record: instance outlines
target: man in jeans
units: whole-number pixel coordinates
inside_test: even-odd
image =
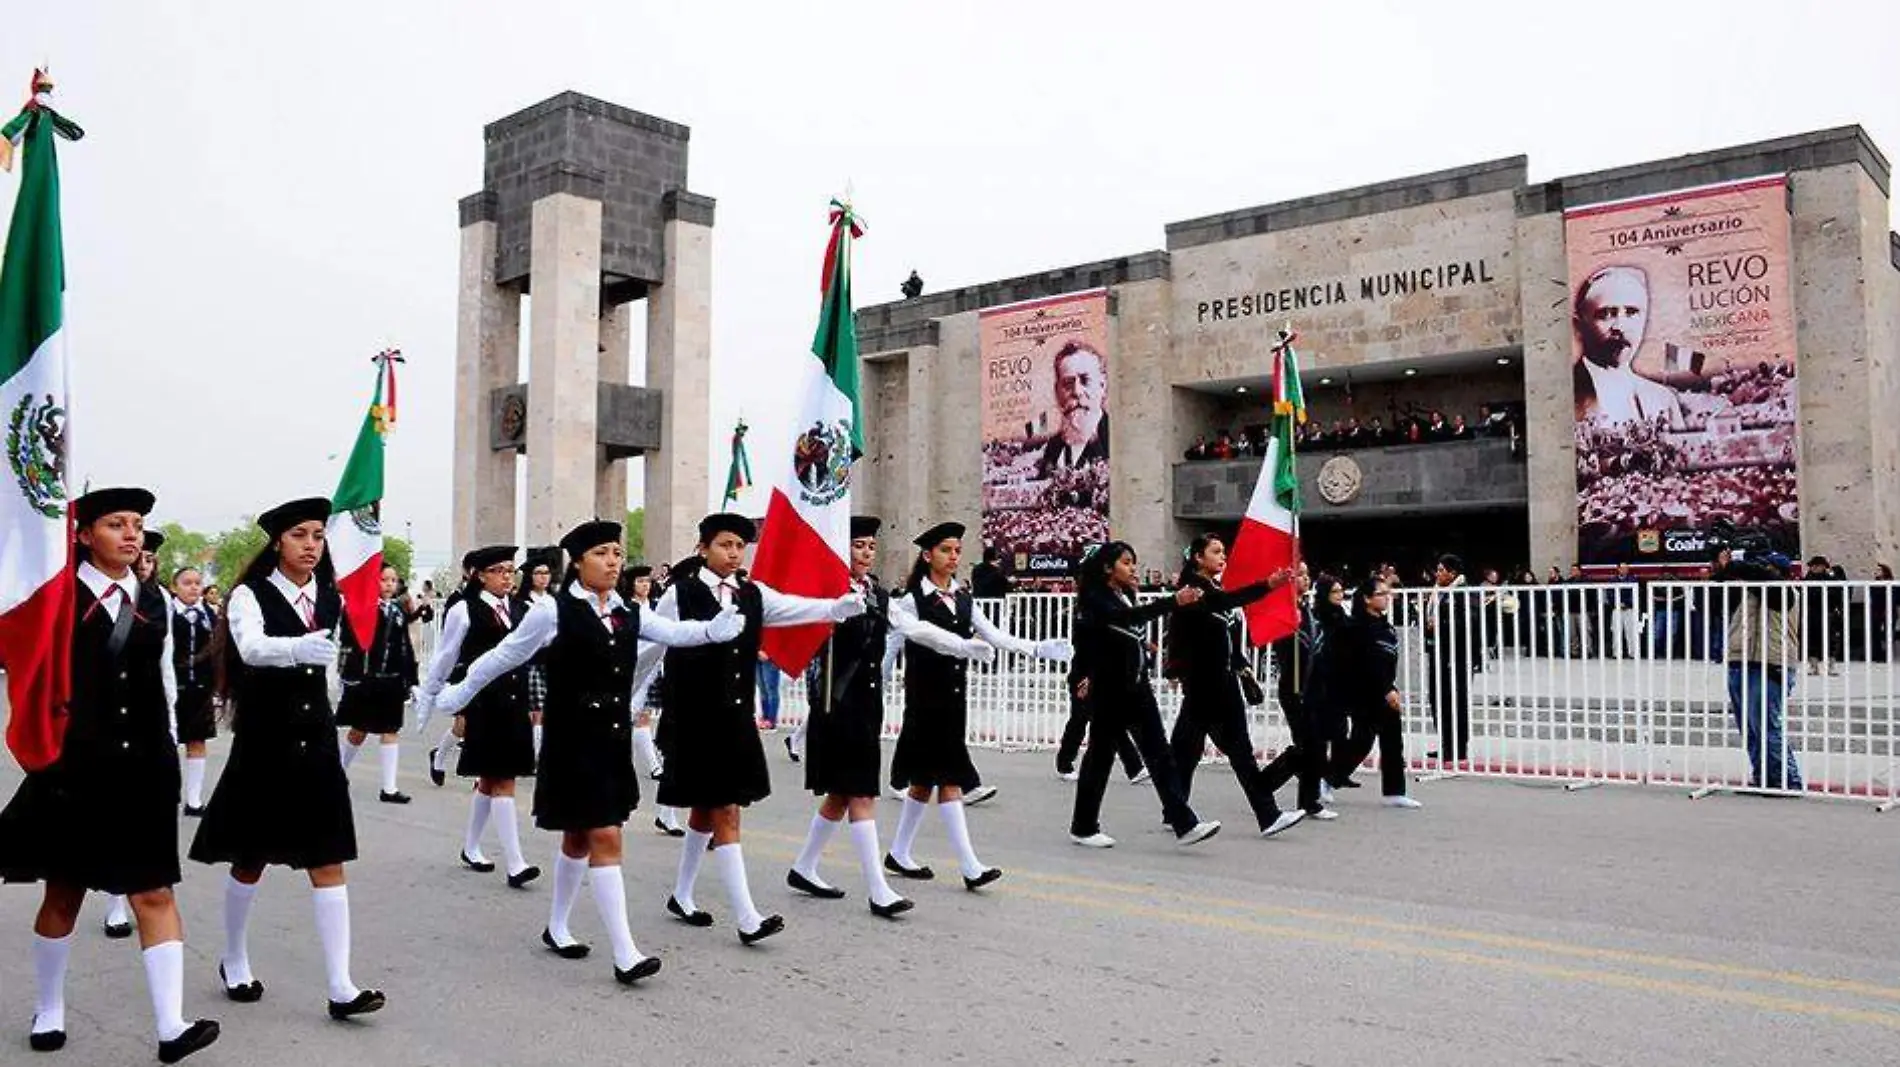
[[[1726,638],[1727,680],[1730,709],[1742,733],[1751,768],[1750,787],[1763,789],[1800,791],[1803,786],[1794,751],[1786,745],[1783,714],[1784,699],[1802,662],[1802,616],[1791,588],[1757,583],[1758,573],[1773,570],[1786,574],[1788,564],[1773,555],[1762,562],[1767,566],[1750,565],[1745,576],[1719,562],[1717,575],[1732,580],[1743,577],[1749,583],[1721,590],[1729,615]]]

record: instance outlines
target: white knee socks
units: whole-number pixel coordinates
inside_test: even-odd
[[[682,840],[681,856],[673,897],[688,914],[697,911],[693,896],[698,871],[707,851],[712,834],[694,830],[689,825]]]
[[[557,945],[566,946],[575,942],[569,928],[571,912],[588,869],[587,857],[571,858],[557,847],[554,864],[553,889],[548,928],[549,935]]]
[[[877,826],[873,818],[850,823],[850,833],[857,852],[870,901],[880,906],[887,906],[899,899],[899,895],[891,889],[882,868]]]
[[[203,789],[206,771],[206,758],[187,756],[184,761],[184,773],[185,803],[187,807],[198,808],[203,807]]]
[[[538,760],[542,749],[543,729],[543,725],[539,723],[532,724],[532,740],[534,753]]]
[[[633,730],[633,745],[641,770],[650,777],[660,764],[653,737],[652,727],[642,726]]]
[[[840,824],[824,818],[822,814],[814,814],[805,843],[792,869],[822,888],[831,888],[819,875],[818,867],[823,851]]]
[[[965,878],[975,878],[983,874],[986,869],[974,852],[969,836],[963,803],[960,799],[953,801],[942,801],[936,806],[944,824],[951,846],[958,856],[961,872]]]
[[[760,928],[764,918],[757,910],[750,893],[740,844],[736,842],[713,849],[713,855],[727,889],[731,907],[739,930],[748,934],[755,932]]]
[[[109,909],[104,921],[106,925],[125,925],[131,923],[132,918],[128,902],[124,895],[109,895]]]
[[[385,741],[380,745],[379,752],[381,779],[381,792],[387,794],[398,793],[398,776],[400,747],[398,743]]]
[[[183,944],[179,941],[168,941],[145,949],[142,955],[153,1009],[157,1036],[160,1041],[170,1041],[184,1033],[187,1028],[182,1012]]]
[[[512,796],[490,797],[490,803],[494,824],[499,837],[507,873],[511,875],[517,875],[528,866],[523,855],[516,811],[516,798]]]
[[[644,958],[638,951],[632,936],[626,908],[626,897],[623,870],[617,865],[597,866],[589,868],[589,881],[598,910],[612,946],[616,967],[622,970],[629,969]]]
[[[341,766],[347,770],[361,751],[362,743],[349,741],[346,734],[339,748]]]
[[[917,866],[912,857],[912,849],[926,809],[926,804],[906,794],[891,849],[891,855],[902,867],[913,868]]]
[[[336,1003],[347,1003],[355,999],[361,992],[350,978],[350,916],[347,885],[316,888],[313,892],[317,928],[324,953],[329,1000]]]
[[[64,982],[74,934],[61,938],[48,938],[35,934],[33,938],[33,953],[37,992],[37,996],[31,1033],[45,1033],[65,1030]]]
[[[248,919],[258,888],[256,884],[247,885],[233,878],[227,878],[224,901],[224,914],[226,938],[225,952],[221,961],[227,987],[247,985],[254,980],[248,958],[247,939]]]
[[[656,805],[656,818],[659,822],[670,830],[681,828],[678,815],[678,808],[665,805]]]
[[[489,819],[493,802],[491,796],[478,792],[472,794],[470,814],[465,836],[464,851],[468,858],[477,862],[486,862],[486,858],[481,849],[481,839]]]

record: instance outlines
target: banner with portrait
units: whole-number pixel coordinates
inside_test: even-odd
[[[983,310],[979,317],[981,422],[983,438],[982,541],[1001,551],[1005,568],[1018,578],[1068,577],[1084,547],[1107,539],[1109,493],[1108,322],[1106,290],[1096,290]]]
[[[1579,561],[1586,566],[1700,563],[1707,559],[1706,533],[1720,518],[1762,533],[1781,551],[1798,554],[1796,325],[1790,279],[1790,225],[1785,176],[1773,176],[1567,210],[1565,216],[1574,388]]]

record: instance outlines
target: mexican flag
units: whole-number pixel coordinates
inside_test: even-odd
[[[865,230],[848,205],[833,200],[830,213],[831,232],[824,256],[820,321],[809,356],[801,356],[797,440],[784,454],[770,458],[774,483],[752,569],[753,578],[778,591],[808,597],[839,597],[850,590],[849,552],[850,488],[853,465],[862,452],[858,397],[858,358],[850,290],[850,246]],[[768,629],[763,636],[763,649],[782,671],[800,675],[830,634],[829,623]]]
[[[385,436],[395,420],[395,363],[401,356],[393,350],[380,353],[374,360],[378,367],[374,397],[360,429],[338,487],[332,499],[332,514],[326,529],[327,546],[345,602],[345,614],[358,647],[366,650],[372,646],[380,594],[380,573],[384,559],[379,505],[383,496]]]
[[[1223,575],[1223,587],[1235,589],[1266,579],[1278,570],[1295,566],[1299,558],[1299,489],[1295,463],[1295,428],[1307,419],[1292,332],[1284,329],[1274,352],[1273,379],[1273,429],[1265,459]],[[1298,629],[1299,617],[1296,586],[1289,583],[1246,608],[1250,641],[1256,648],[1292,634]]]
[[[65,471],[68,392],[63,310],[64,272],[55,135],[76,141],[84,133],[49,106],[51,82],[36,70],[32,97],[20,115],[0,129],[1,161],[11,163],[11,146],[18,141],[25,158],[0,267],[0,439],[4,444],[6,467],[0,474],[0,665],[5,666],[10,713],[6,728],[6,743],[24,770],[39,771],[58,759],[66,725],[65,704],[70,694],[73,597],[72,539]]]

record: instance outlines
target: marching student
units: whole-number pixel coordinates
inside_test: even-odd
[[[665,648],[654,643],[642,641],[640,648],[639,663],[640,678],[635,687],[633,745],[639,768],[656,782],[663,776],[663,764],[655,741],[653,724],[655,713],[663,703],[659,678]],[[653,611],[653,592],[655,585],[652,568],[644,564],[628,568],[623,577],[627,599],[644,611]],[[676,839],[685,835],[676,808],[656,803],[655,830]]]
[[[171,622],[173,653],[173,672],[177,682],[177,700],[174,708],[179,742],[184,746],[184,815],[194,818],[203,816],[203,792],[206,769],[206,743],[217,735],[213,699],[215,686],[216,616],[204,601],[202,575],[196,568],[182,567],[172,577],[173,612]]]
[[[502,847],[509,887],[520,889],[540,876],[540,869],[527,863],[520,844],[516,797],[516,779],[535,775],[536,759],[528,702],[528,672],[524,662],[482,688],[472,702],[452,708],[462,728],[456,775],[476,780],[459,862],[477,873],[491,873],[496,867],[481,850],[481,839],[492,818]],[[454,607],[448,610],[434,659],[417,699],[426,706],[416,714],[425,720],[434,708],[433,701],[444,685],[462,680],[474,661],[500,644],[530,611],[526,602],[511,598],[515,574],[515,545],[496,545],[474,550],[467,558],[475,574]]]
[[[307,498],[278,505],[256,519],[268,538],[265,548],[247,565],[229,596],[224,620],[234,744],[188,854],[195,862],[231,865],[224,900],[226,946],[218,970],[228,998],[246,1004],[261,999],[265,987],[252,973],[248,951],[248,920],[265,867],[277,865],[305,871],[313,889],[316,924],[326,963],[328,1014],[338,1020],[381,1010],[387,1002],[383,992],[358,988],[350,974],[350,907],[344,866],[358,855],[348,784],[340,760],[326,676],[341,654],[337,636],[344,608],[325,543],[325,523],[332,509],[326,498]]]
[[[591,949],[573,938],[567,923],[584,875],[613,945],[615,979],[628,985],[659,972],[661,960],[641,954],[633,941],[626,907],[622,827],[638,802],[638,780],[632,764],[630,706],[640,639],[671,646],[704,645],[736,637],[744,621],[729,608],[707,621],[681,623],[628,604],[614,590],[625,558],[620,524],[597,520],[576,526],[560,543],[571,561],[557,596],[537,603],[504,640],[468,665],[465,677],[442,692],[438,700],[447,711],[458,711],[499,681],[512,677],[537,653],[543,654],[548,686],[546,745],[536,791],[534,816],[540,829],[561,833],[549,921],[542,942],[563,959],[582,959]]]
[[[1315,582],[1305,563],[1299,564],[1295,573],[1299,591],[1299,622],[1295,632],[1272,643],[1277,679],[1277,697],[1294,742],[1260,770],[1267,790],[1274,793],[1290,779],[1298,778],[1298,805],[1311,818],[1328,822],[1340,816],[1325,805],[1331,791],[1324,781],[1330,766],[1330,746],[1338,735],[1337,717],[1323,700],[1306,700],[1307,692],[1320,693],[1312,683],[1316,662],[1343,617],[1343,591],[1336,579],[1323,575]],[[1312,604],[1305,600],[1310,589]]]
[[[154,505],[153,493],[133,487],[90,492],[72,503],[78,542],[68,725],[59,757],[48,767],[28,774],[0,817],[0,881],[45,883],[34,925],[33,952],[38,994],[28,1043],[35,1052],[55,1052],[66,1045],[65,976],[78,915],[88,890],[125,895],[136,916],[162,1063],[174,1063],[218,1040],[219,1025],[204,1019],[187,1025],[183,1016],[183,932],[172,888],[181,880],[176,813],[180,782],[171,712],[174,703],[170,613],[158,584],[135,579],[144,517]]]
[[[165,541],[164,535],[156,530],[144,530],[142,536],[142,549],[132,569],[133,579],[142,585],[150,585],[157,589],[166,609],[165,617],[169,619],[172,606],[171,598],[156,578],[157,566],[156,554]],[[102,924],[106,938],[117,940],[130,938],[134,932],[133,915],[128,899],[123,894],[113,894],[108,896],[108,908]],[[177,733],[175,708],[171,708],[172,716],[172,732],[175,740]],[[168,686],[168,695],[175,692],[174,687]]]
[[[881,758],[884,685],[894,647],[888,619],[889,596],[870,575],[877,559],[879,518],[853,517],[850,524],[850,560],[852,583],[867,604],[865,614],[838,625],[829,643],[806,670],[809,729],[805,781],[808,790],[823,798],[803,848],[786,877],[791,888],[824,899],[843,898],[845,892],[828,884],[819,874],[818,863],[828,841],[847,815],[873,915],[889,919],[910,910],[914,905],[891,889],[880,866],[881,852],[875,816]]]
[[[529,549],[525,555],[516,597],[529,608],[541,600],[549,597],[556,570],[561,566],[561,552],[557,545]],[[545,681],[540,658],[536,657],[527,666],[527,697],[534,750],[537,756],[541,750],[543,713],[545,702]]]
[[[350,640],[341,671],[343,691],[336,721],[348,731],[341,749],[341,764],[347,770],[369,735],[380,735],[379,755],[381,778],[379,801],[390,804],[409,804],[412,798],[398,790],[399,736],[410,691],[417,685],[418,667],[403,608],[397,598],[401,575],[393,565],[384,564],[380,572],[380,596],[371,647],[366,653]]]
[[[1002,877],[1002,870],[981,864],[970,841],[964,809],[964,792],[980,784],[966,744],[968,662],[992,662],[998,650],[1067,663],[1075,654],[1067,641],[1029,642],[1004,633],[975,608],[972,592],[956,578],[964,526],[948,521],[926,530],[912,542],[919,550],[902,594],[890,600],[890,627],[905,639],[905,715],[892,760],[892,781],[908,787],[902,811],[885,863],[886,869],[907,879],[933,879],[934,871],[913,861],[912,847],[934,790],[936,807],[958,859],[966,890],[976,891]]]
[[[1198,601],[1182,605],[1173,617],[1167,642],[1182,689],[1182,701],[1169,743],[1183,801],[1189,800],[1195,770],[1209,738],[1227,759],[1265,837],[1277,836],[1306,816],[1305,807],[1283,813],[1255,757],[1247,720],[1248,701],[1243,687],[1253,685],[1257,698],[1264,699],[1246,657],[1242,609],[1292,580],[1293,572],[1287,570],[1236,590],[1225,590],[1218,585],[1228,562],[1222,539],[1205,533],[1192,540],[1177,585],[1201,591]],[[1302,780],[1302,799],[1308,789],[1317,808],[1318,777],[1310,771]],[[1306,737],[1302,722],[1295,726],[1295,742]]]
[[[739,634],[698,648],[673,647],[664,655],[665,710],[660,727],[666,769],[657,794],[660,803],[690,810],[676,882],[666,906],[669,913],[692,926],[711,926],[713,916],[696,908],[693,893],[697,872],[709,848],[727,889],[741,942],[749,946],[783,930],[783,918],[760,914],[750,894],[741,847],[741,810],[770,795],[770,779],[755,714],[757,659],[764,627],[843,622],[865,612],[864,598],[855,593],[833,600],[789,596],[737,575],[747,547],[757,534],[753,522],[743,516],[723,513],[705,517],[699,527],[698,556],[673,568],[673,582],[655,611],[663,617],[691,621],[711,620],[735,605],[746,626]]]
[[[432,712],[428,699],[447,681],[447,674],[436,675],[434,668],[439,665],[446,671],[454,667],[454,656],[445,661],[439,656],[448,625],[448,617],[471,589],[479,587],[474,559],[477,550],[471,550],[462,557],[461,565],[462,575],[460,584],[448,594],[442,606],[443,622],[434,642],[430,657],[431,670],[419,688],[415,705],[418,733],[425,731]],[[437,743],[428,752],[429,775],[434,786],[441,787],[445,784],[451,754],[460,743],[465,730],[464,716],[453,715]]]
[[[1389,618],[1392,592],[1385,581],[1371,578],[1356,589],[1350,618],[1331,639],[1316,665],[1316,683],[1324,688],[1317,698],[1337,705],[1351,721],[1351,738],[1335,747],[1330,783],[1335,788],[1348,787],[1352,773],[1369,754],[1376,739],[1379,749],[1383,803],[1390,808],[1417,809],[1423,805],[1407,795],[1402,698],[1397,683],[1401,642]]]
[[[1154,619],[1201,602],[1205,592],[1196,585],[1183,585],[1172,597],[1138,603],[1139,575],[1137,555],[1128,543],[1113,540],[1085,557],[1078,567],[1074,628],[1078,659],[1086,668],[1078,686],[1091,711],[1090,731],[1098,738],[1083,757],[1071,825],[1071,838],[1077,845],[1111,848],[1116,841],[1100,830],[1100,807],[1116,752],[1106,739],[1124,731],[1133,734],[1162,805],[1164,817],[1181,845],[1194,845],[1219,833],[1220,822],[1200,820],[1186,801],[1160,719],[1152,682],[1152,657],[1146,625]]]

